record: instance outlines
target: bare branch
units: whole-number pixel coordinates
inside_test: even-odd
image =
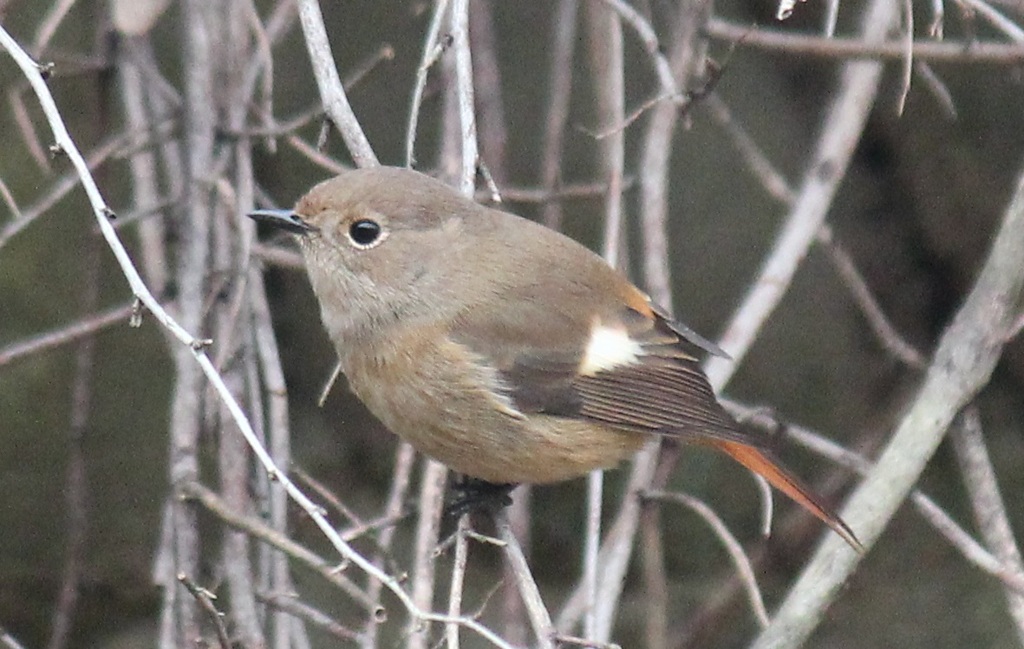
[[[598,123],[607,127],[623,123],[625,99],[625,78],[622,24],[618,15],[608,7],[593,3],[587,6],[584,15],[586,24]],[[600,547],[604,475],[600,469],[589,473],[587,480],[586,521],[584,530],[582,580],[586,600],[582,635],[597,642],[609,642],[621,592],[619,585],[610,583],[611,588],[598,592],[598,556]],[[622,244],[625,234],[621,189],[625,162],[625,131],[620,129],[598,143],[602,179],[609,187],[603,201],[604,221],[603,257],[610,266],[622,268],[628,267],[627,249]]]
[[[635,30],[648,54],[653,60],[664,98],[669,99],[676,103],[680,103],[684,100],[677,86],[673,70],[663,53],[656,34],[649,22],[638,12],[623,0],[602,0],[608,7],[616,13],[631,27]]]
[[[912,502],[919,513],[970,562],[983,571],[1002,581],[1007,587],[1024,595],[1024,571],[1016,571],[1004,564],[981,545],[930,497],[919,489],[914,489],[910,495]],[[724,399],[723,404],[736,417],[748,424],[762,427],[767,432],[776,431],[783,428],[787,437],[811,451],[863,476],[870,475],[874,464],[864,457],[837,444],[824,436],[802,427],[770,418],[762,424],[765,410],[752,408]]]
[[[571,96],[573,70],[572,65],[577,23],[578,0],[559,0],[555,12],[553,27],[548,91],[549,99],[545,118],[543,146],[540,169],[540,182],[545,191],[553,194],[558,188],[561,181],[560,175],[565,129],[569,116],[569,104]],[[543,220],[548,227],[558,229],[561,222],[561,206],[553,202],[544,205]]]
[[[554,629],[550,615],[542,599],[518,540],[514,537],[506,512],[499,512],[496,521],[499,536],[505,543],[506,560],[514,576],[537,640],[537,646],[541,649],[554,649],[553,635]]]
[[[731,42],[737,46],[769,50],[796,56],[813,56],[829,58],[881,59],[896,60],[906,57],[906,44],[902,41],[871,41],[857,38],[827,38],[788,31],[737,25],[715,17],[706,25],[706,33],[709,38]],[[913,46],[913,59],[934,62],[967,64],[983,62],[1010,65],[1017,65],[1024,61],[1024,49],[1021,45],[987,42],[958,42],[914,41]]]
[[[479,156],[478,149],[475,111],[472,62],[469,36],[468,0],[453,0],[450,14],[452,43],[455,60],[455,88],[459,115],[461,142],[461,170],[458,187],[464,195],[471,197],[475,194],[475,180]]]
[[[425,464],[421,481],[413,565],[411,578],[412,584],[412,600],[419,610],[429,610],[433,607],[436,570],[433,552],[438,542],[444,492],[448,472],[446,467],[435,461],[427,459]],[[423,624],[422,617],[412,614],[407,645],[408,649],[424,649],[428,646],[429,628]]]
[[[770,160],[761,150],[752,136],[734,119],[728,106],[717,93],[710,93],[702,104],[707,110],[714,121],[718,123],[728,137],[730,142],[740,155],[747,168],[759,182],[769,196],[783,205],[791,205],[795,199],[796,194],[783,174],[777,170]]]
[[[65,494],[67,525],[65,535],[67,541],[64,568],[57,602],[54,612],[48,649],[62,649],[67,646],[77,613],[80,587],[87,547],[88,520],[87,507],[89,487],[85,455],[85,441],[93,398],[93,370],[95,363],[95,336],[86,336],[79,341],[75,356],[75,371],[72,388],[68,441],[68,460],[64,490]],[[80,308],[84,311],[94,311],[99,300],[100,252],[98,237],[92,234],[84,244],[83,250],[85,267],[82,279],[84,285],[80,289]]]
[[[943,336],[920,390],[872,472],[852,496],[842,514],[867,548],[871,547],[917,480],[956,414],[987,382],[1005,344],[1005,335],[1017,313],[1021,289],[1024,284],[1024,179],[1022,175],[986,262],[972,290]],[[861,558],[837,539],[829,537],[825,539],[789,594],[772,624],[755,643],[758,649],[777,646],[781,643],[799,643],[811,632]]]
[[[463,591],[468,560],[468,548],[469,514],[463,514],[459,518],[454,536],[455,542],[455,552],[449,589],[448,614],[454,619],[461,615],[462,607]],[[448,623],[445,630],[448,649],[460,649],[458,624]]]
[[[718,342],[733,358],[712,357],[705,363],[705,371],[712,386],[718,393],[726,385],[752,345],[760,330],[783,296],[826,216],[834,196],[858,141],[874,100],[882,70],[880,64],[867,62],[852,62],[845,65],[832,103],[823,122],[817,147],[808,165],[802,185],[770,255],[764,262],[759,276]],[[874,43],[884,38],[898,13],[887,0],[875,0],[865,12],[862,24],[865,40]]]
[[[360,167],[375,166],[379,163],[351,108],[334,62],[318,0],[299,0],[299,15],[308,51],[325,111],[340,132],[356,165]]]
[[[0,644],[1,644],[8,649],[27,649],[19,641],[4,628],[0,625]]]
[[[972,503],[978,527],[987,545],[1003,565],[1018,573],[1024,573],[1024,563],[1012,529],[996,478],[994,469],[986,447],[977,406],[967,406],[953,427],[951,435],[959,466]],[[1020,641],[1024,644],[1024,594],[1005,589],[1008,608]]]
[[[769,623],[768,614],[749,558],[738,541],[718,515],[703,501],[683,493],[654,491],[645,493],[643,497],[678,503],[688,508],[708,523],[727,551],[747,592],[749,600],[759,626],[764,629]]]
[[[265,592],[257,591],[256,596],[258,600],[280,611],[305,621],[324,631],[340,640],[347,641],[360,641],[363,635],[346,627],[318,609],[301,601],[292,593]]]
[[[184,574],[178,574],[178,580],[190,593],[194,597],[215,627],[219,644],[222,649],[231,649],[232,645],[223,621],[223,614],[216,607],[213,601],[215,595],[205,588],[199,586],[188,576]]]
[[[834,266],[867,320],[872,331],[885,349],[910,368],[921,370],[926,365],[924,356],[901,336],[897,330],[889,321],[846,250],[834,241],[831,228],[823,223],[817,234],[818,241],[825,247]]]
[[[69,325],[41,334],[32,337],[26,340],[10,344],[0,350],[0,366],[4,365],[28,356],[79,340],[118,323],[126,322],[132,311],[132,303],[127,303],[103,312],[89,316]]]
[[[77,0],[57,0],[47,13],[47,14],[38,27],[32,49],[35,56],[42,56],[50,41],[63,21],[67,14],[74,5]]]
[[[1014,22],[983,0],[961,0],[965,6],[967,6],[988,23],[1019,45],[1024,43],[1024,30]]]
[[[397,451],[391,489],[385,506],[384,517],[393,518],[398,516],[402,510],[409,488],[413,466],[415,462],[416,454],[412,446],[404,442],[399,445]],[[374,649],[376,645],[379,620],[372,616],[366,621],[360,646],[364,649]],[[389,527],[382,530],[378,538],[379,544],[379,554],[374,558],[375,565],[381,566],[383,562],[383,555],[390,549],[394,531],[394,527]],[[379,580],[371,580],[367,586],[368,595],[372,601],[379,601],[382,585]]]
[[[439,34],[448,6],[448,0],[436,0],[434,9],[425,40],[421,62],[418,68],[412,96],[406,136],[406,152],[405,165],[412,168],[415,164],[414,151],[420,110],[429,70],[437,61],[450,45],[450,40],[439,41]]]

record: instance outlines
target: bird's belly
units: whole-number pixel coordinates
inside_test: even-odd
[[[612,468],[637,451],[645,439],[644,435],[543,415],[531,415],[526,421],[510,420],[481,412],[467,421],[463,413],[444,412],[444,404],[434,404],[443,417],[439,426],[435,417],[419,417],[415,411],[396,415],[393,410],[387,409],[376,415],[387,427],[418,450],[458,472],[493,483],[550,483],[576,478],[595,469]],[[370,405],[371,412],[379,412]]]
[[[349,364],[345,369],[352,390],[384,425],[418,450],[458,472],[493,483],[550,483],[578,477],[594,469],[613,467],[639,449],[646,436],[568,418],[519,413],[511,405],[496,398],[493,389],[476,377],[468,378],[463,368],[444,367],[449,355],[439,359],[425,359],[419,356],[390,359],[385,362]]]

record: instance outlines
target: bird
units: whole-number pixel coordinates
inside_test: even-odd
[[[325,326],[351,390],[386,427],[423,453],[466,476],[491,485],[545,484],[574,479],[597,469],[610,469],[632,456],[647,440],[660,436],[716,449],[760,476],[827,525],[857,551],[863,548],[847,524],[774,456],[765,435],[745,430],[721,406],[700,365],[701,353],[721,354],[721,349],[678,321],[593,251],[559,232],[505,211],[481,205],[437,179],[408,168],[377,166],[347,171],[312,187],[291,210],[255,210],[250,218],[296,235]]]

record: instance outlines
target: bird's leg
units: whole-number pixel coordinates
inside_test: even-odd
[[[510,505],[512,500],[509,494],[518,485],[514,483],[493,483],[461,474],[452,487],[456,498],[445,508],[445,517],[457,518],[464,514],[480,511],[484,511],[493,514]]]

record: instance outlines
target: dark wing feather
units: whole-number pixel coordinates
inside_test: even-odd
[[[599,309],[592,317],[575,319],[564,314],[556,314],[574,334],[567,336],[558,331],[534,332],[522,317],[496,325],[479,312],[464,314],[452,334],[454,338],[490,360],[500,372],[515,406],[523,412],[586,419],[620,429],[679,437],[692,441],[710,438],[761,446],[760,440],[741,430],[717,402],[693,352],[713,345],[695,334],[684,338],[679,331],[679,326],[655,312],[644,314],[632,308],[616,304],[614,309]],[[594,317],[604,325],[622,327],[645,352],[637,361],[587,376],[578,373]],[[522,331],[515,330],[517,320]]]
[[[719,404],[697,361],[679,348],[660,345],[655,348],[647,348],[640,362],[576,378],[572,383],[582,402],[579,416],[610,425],[637,431],[673,436],[695,441],[701,438],[722,439],[761,446],[760,439],[740,430],[735,422]]]
[[[530,326],[563,320],[565,331],[522,330],[504,320],[500,324],[482,317],[482,311],[461,319],[451,336],[491,361],[504,380],[514,405],[524,413],[537,413],[588,420],[616,428],[675,437],[716,447],[771,483],[832,528],[859,552],[864,550],[851,529],[804,484],[782,466],[765,447],[765,439],[740,430],[735,421],[720,406],[707,379],[689,348],[693,346],[715,353],[719,348],[655,310],[649,316],[629,307],[618,306],[614,312],[596,314],[602,324],[620,323],[645,352],[637,361],[587,375],[578,374],[589,330],[588,321],[563,313],[552,319],[550,313],[537,320],[529,318]],[[518,322],[523,323],[524,312],[520,312]]]

